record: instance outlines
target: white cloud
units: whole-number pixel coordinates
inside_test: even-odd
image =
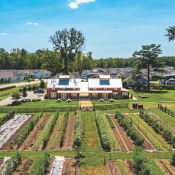
[[[40,25],[37,23],[32,23],[35,25]]]
[[[71,7],[69,8],[78,8],[78,4],[85,3],[87,3],[95,1],[96,0],[75,0],[73,3],[73,1],[69,4],[67,4]],[[68,1],[69,1],[70,0],[68,0]]]
[[[29,22],[27,23],[25,24],[27,25],[31,25],[33,23]]]
[[[1,35],[7,35],[7,33],[1,33]]]

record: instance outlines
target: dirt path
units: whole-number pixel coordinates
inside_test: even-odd
[[[70,133],[71,128],[74,126],[75,121],[75,117],[73,115],[69,115],[67,125],[65,134],[62,148],[60,149],[67,149],[68,147],[69,145],[71,147],[72,149],[72,145],[70,145],[71,141],[70,143],[70,140],[72,140],[71,138],[72,134],[73,134],[75,133]],[[68,146],[68,141],[69,143],[69,144]]]
[[[112,120],[113,120],[115,126],[118,131],[122,141],[122,143],[125,147],[125,150],[128,151],[133,151],[134,147],[133,141],[130,139],[130,136],[129,138],[123,128],[119,125],[117,119],[116,120],[114,115],[110,115]]]
[[[126,159],[125,161],[124,159],[123,163],[126,170],[128,174],[129,175],[134,175],[134,173],[130,170],[129,165]]]
[[[109,125],[111,129],[116,142],[117,142],[118,147],[120,151],[123,149],[121,148],[119,143],[117,139],[118,136],[119,138],[119,135],[116,130],[116,128],[112,128],[107,117],[106,118],[108,122],[108,126]],[[113,151],[113,150],[112,149],[112,151]]]
[[[150,126],[148,124],[149,123],[147,123],[138,115],[136,116],[140,117],[140,120],[146,124],[147,124],[149,128],[154,131],[154,133],[157,137],[161,139],[166,143],[168,142],[164,139],[166,138],[164,138],[159,134],[156,133],[154,129]],[[163,150],[167,150],[167,149],[163,147],[162,143],[151,133],[149,132],[151,131],[149,131],[140,123],[145,130],[147,130],[147,134],[148,132],[150,136],[157,141],[160,146],[161,146]],[[137,119],[136,118],[136,120],[137,120]]]
[[[144,145],[143,145],[146,149],[150,149],[153,150],[153,149],[157,151],[157,150],[153,144],[152,145],[152,141],[151,143],[147,138],[137,126],[131,121],[127,115],[124,115],[124,119],[130,121],[128,122],[132,122],[132,127],[138,132],[139,132],[140,135],[145,138]]]
[[[19,149],[27,150],[31,150],[32,149],[32,145],[30,144],[34,144],[35,141],[38,134],[41,132],[44,125],[47,120],[48,116],[48,115],[46,116],[41,118],[37,123],[34,128],[28,136],[20,146]]]
[[[15,140],[15,138],[19,133],[28,123],[33,117],[33,115],[30,115],[32,116],[28,118],[16,131],[8,140],[8,141],[4,143],[0,149],[1,150],[5,150],[10,144],[13,140],[14,138]]]
[[[22,160],[21,164],[18,165],[16,169],[21,171],[19,172],[15,171],[14,173],[13,171],[13,175],[22,175],[29,174],[27,173],[31,171],[30,170],[33,164],[34,160],[32,159],[26,159]]]
[[[65,161],[63,165],[63,168],[62,175],[74,175],[75,174],[75,167],[73,166],[76,162],[76,160],[72,159],[65,159]],[[79,173],[79,169],[77,165],[77,169],[76,170],[77,170],[76,175],[80,174]]]
[[[54,159],[51,159],[50,165],[48,167],[45,175],[50,175],[51,170],[53,165]]]
[[[45,149],[46,150],[50,150],[51,148],[51,144],[55,136],[55,134],[57,131],[58,126],[60,121],[60,115],[57,121],[55,127],[54,125],[54,130],[52,132],[47,145]]]
[[[173,175],[171,172],[163,162],[162,160],[155,160],[156,162],[165,173],[167,175]]]
[[[75,132],[74,134],[75,130],[75,123],[76,115],[73,115],[72,118],[71,127],[69,136],[70,138],[69,137],[70,141],[69,140],[68,145],[72,151],[73,147],[74,136]]]
[[[113,173],[113,175],[117,174],[118,175],[122,175],[122,173],[121,173],[118,165],[117,162],[110,160],[105,164],[105,169],[107,170],[107,174],[105,175],[112,175]]]

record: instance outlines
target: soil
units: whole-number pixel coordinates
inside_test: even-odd
[[[24,141],[20,146],[19,149],[28,150],[30,150],[34,147],[32,146],[30,147],[31,144],[35,144],[34,143],[36,139],[36,136],[42,131],[42,127],[43,127],[46,121],[49,116],[47,114],[46,116],[41,118],[37,123],[34,128],[27,137]]]
[[[29,172],[33,164],[34,160],[32,159],[26,159],[22,160],[22,161],[18,166],[16,169],[17,170],[21,170],[18,172],[16,171],[12,174],[15,175],[24,175],[28,172]]]
[[[138,127],[125,115],[124,114],[124,119],[130,121],[128,122],[132,122],[132,127],[138,132],[139,132],[140,135],[145,138],[144,145],[143,145],[146,149],[150,149],[153,150],[153,149],[157,151],[157,150],[153,144],[152,145],[152,141],[151,143],[147,138],[140,130],[139,128],[138,130]]]
[[[175,166],[171,165],[170,160],[167,159],[165,160],[167,164],[171,167],[171,168],[175,173]]]
[[[156,160],[156,162],[165,173],[167,175],[173,175],[171,172],[163,162],[162,160]]]
[[[105,169],[107,170],[107,174],[105,175],[117,174],[118,175],[122,175],[122,173],[121,173],[118,165],[117,162],[110,160],[112,161],[108,161],[105,165]]]
[[[130,170],[129,165],[126,159],[125,161],[124,159],[123,163],[126,170],[128,174],[129,175],[134,175],[134,173]]]
[[[52,149],[51,146],[51,144],[55,136],[55,134],[57,131],[58,126],[60,121],[60,115],[56,123],[56,125],[55,125],[51,135],[49,139],[48,143],[45,149],[48,150]]]
[[[62,175],[73,175],[75,172],[75,166],[73,166],[76,162],[76,160],[74,159],[65,159],[65,161],[63,165]],[[77,166],[76,171],[77,171],[76,174],[78,175],[79,173],[79,166]]]
[[[50,175],[51,170],[53,165],[54,159],[51,159],[51,161],[49,167],[48,167],[45,175]]]
[[[69,116],[68,120],[65,134],[62,148],[60,149],[67,149],[68,147],[72,148],[73,146],[74,132],[71,132],[70,134],[70,128],[72,131],[75,125],[75,116],[73,115],[69,115]],[[69,141],[69,146],[68,144]]]
[[[15,140],[15,138],[23,128],[24,127],[28,124],[28,123],[33,117],[33,115],[31,115],[31,117],[26,120],[16,131],[7,141],[7,142],[4,143],[0,149],[1,150],[5,150],[10,144],[13,140],[14,138]]]
[[[129,138],[123,128],[119,125],[117,119],[116,120],[114,115],[110,115],[112,120],[113,120],[115,126],[117,130],[118,130],[122,140],[123,144],[124,145],[126,145],[124,146],[128,148],[124,148],[128,151],[129,149],[129,151],[133,151],[134,147],[134,143],[133,142],[130,138],[130,136]]]
[[[116,138],[120,137],[116,130],[116,128],[112,128],[110,124],[108,118],[107,120],[109,125],[112,131],[114,138],[115,136],[115,141],[117,142],[119,150],[121,151],[123,149],[121,148],[119,143],[122,143],[120,141],[118,142],[119,139]]]
[[[4,161],[4,159],[0,159],[0,167]]]

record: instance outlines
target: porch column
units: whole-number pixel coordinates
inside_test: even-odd
[[[100,100],[101,98],[101,92],[100,94]]]
[[[69,92],[68,94],[68,100],[69,98]]]

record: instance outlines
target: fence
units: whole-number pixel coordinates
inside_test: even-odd
[[[4,94],[0,94],[0,97],[6,96],[10,94],[11,93],[2,93]]]
[[[94,111],[95,110],[107,110],[121,108],[128,108],[128,103],[122,103],[118,104],[106,105],[97,105],[93,104]]]
[[[15,111],[17,113],[30,113],[45,112],[55,112],[59,110],[59,112],[66,112],[67,110],[72,111],[76,111],[80,109],[79,107],[48,107],[44,108],[0,108],[0,113],[8,113],[10,111]]]
[[[164,112],[172,116],[173,117],[175,117],[175,112],[171,110],[166,107],[164,107],[160,104],[158,104],[158,108]]]

